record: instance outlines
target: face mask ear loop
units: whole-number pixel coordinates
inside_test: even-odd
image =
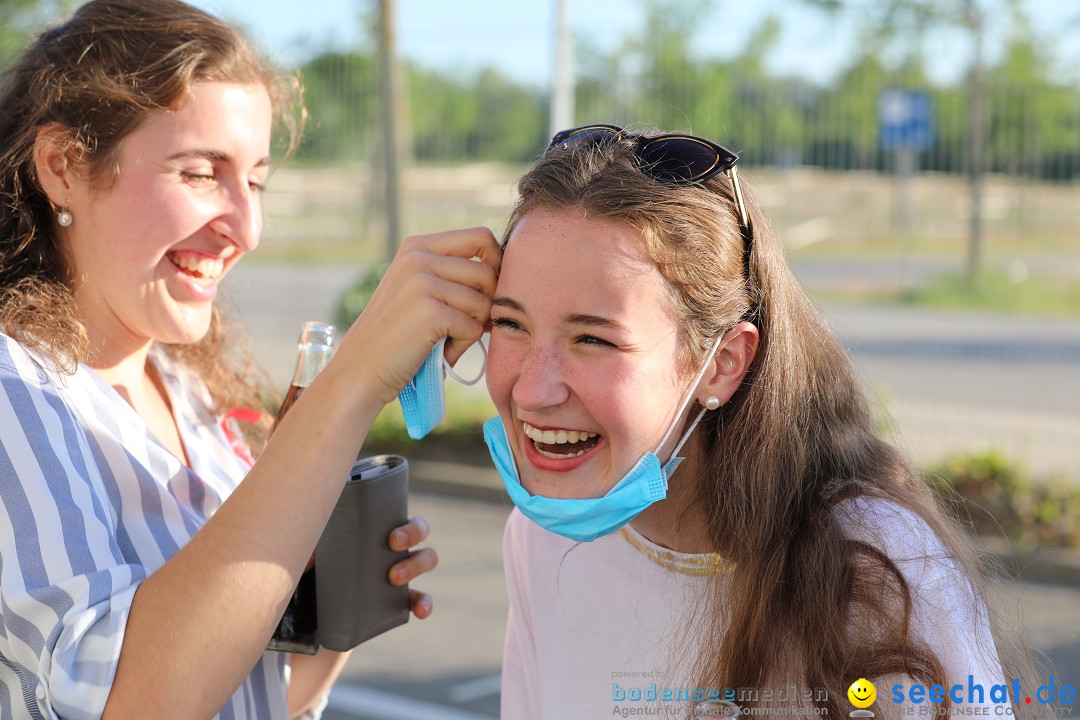
[[[481,369],[475,379],[470,380],[466,380],[457,375],[444,356],[442,360],[445,371],[458,382],[466,386],[473,386],[483,377],[486,369],[487,356],[487,350],[482,340],[475,343],[480,346],[483,354],[483,359]]]
[[[699,383],[707,370],[712,359],[728,334],[725,332],[717,339],[708,355],[706,361],[700,369],[679,407],[674,421],[653,453],[658,454],[674,430],[680,416],[692,399]],[[675,457],[678,453],[700,421],[706,411],[704,407],[682,437],[674,451],[672,452],[671,457]]]
[[[689,438],[707,411],[708,410],[703,407],[691,424],[672,453],[672,457],[678,456],[678,453]]]

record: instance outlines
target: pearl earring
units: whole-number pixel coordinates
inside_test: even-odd
[[[66,208],[60,210],[57,215],[58,224],[63,227],[68,227],[72,225],[73,221],[73,216]]]
[[[706,399],[704,405],[707,410],[715,410],[719,408],[721,403],[718,397],[710,395]]]

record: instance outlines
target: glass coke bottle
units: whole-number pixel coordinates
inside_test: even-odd
[[[319,647],[316,604],[316,591],[315,568],[313,563],[302,576],[266,649],[305,654],[315,654]],[[337,345],[334,326],[322,322],[308,321],[303,324],[298,343],[298,360],[292,381],[268,436],[272,434],[277,425],[318,373],[323,369],[332,357]]]

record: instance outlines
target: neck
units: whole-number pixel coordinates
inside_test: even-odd
[[[699,500],[700,483],[701,455],[697,450],[696,444],[692,438],[686,445],[686,458],[669,480],[668,492],[666,498],[653,504],[647,508],[630,523],[635,530],[654,543],[677,552],[701,554],[715,551],[707,530],[707,525]]]
[[[145,395],[151,382],[147,365],[150,342],[132,343],[130,347],[120,345],[114,342],[103,342],[101,334],[95,333],[88,327],[91,344],[89,355],[86,364],[119,393],[134,407],[138,408],[140,404],[139,400]]]

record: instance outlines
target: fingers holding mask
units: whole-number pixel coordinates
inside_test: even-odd
[[[439,265],[437,273],[444,282],[433,286],[433,292],[442,302],[461,311],[477,322],[479,326],[462,327],[459,332],[449,332],[443,335],[449,337],[445,350],[445,358],[453,366],[464,352],[481,337],[487,326],[498,275],[501,251],[492,233],[486,228],[463,229],[419,237],[415,241],[434,256],[435,262]]]

